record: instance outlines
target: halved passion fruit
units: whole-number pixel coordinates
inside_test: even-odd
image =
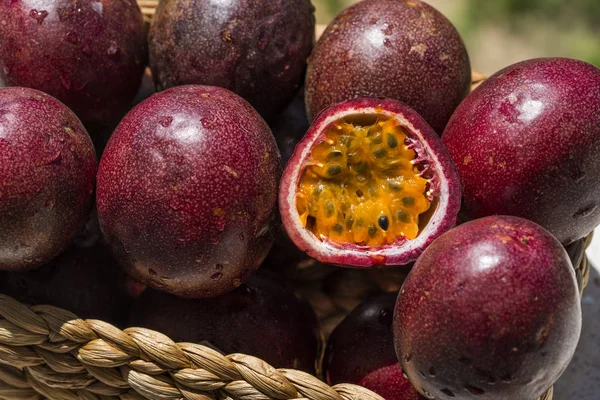
[[[433,130],[414,110],[399,101],[364,98],[349,101],[332,106],[320,114],[297,147],[283,174],[279,198],[282,218],[286,231],[296,246],[321,262],[356,267],[367,267],[375,265],[403,265],[415,260],[434,239],[453,226],[460,206],[460,187],[458,175],[449,155]]]

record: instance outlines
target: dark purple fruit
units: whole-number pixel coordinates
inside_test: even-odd
[[[123,120],[109,141],[102,158],[98,174],[97,202],[100,222],[105,237],[128,274],[147,285],[183,297],[212,297],[234,289],[264,260],[273,242],[276,229],[276,210],[277,186],[280,173],[280,157],[273,135],[265,122],[247,102],[228,90],[214,87],[188,85],[177,87],[154,95],[133,109]]]
[[[440,136],[454,110],[469,92],[471,80],[470,64],[465,45],[453,25],[440,13],[432,7],[418,0],[364,0],[346,9],[330,24],[316,45],[309,61],[306,79],[306,104],[310,120],[314,120],[322,110],[337,103],[360,97],[383,97],[402,101],[417,111]]]
[[[397,292],[392,292],[368,299],[353,310],[336,328],[330,336],[327,347],[323,367],[326,379],[329,384],[348,383],[358,384],[376,392],[387,400],[418,400],[422,398],[403,375],[402,370],[395,353],[392,326],[393,314],[397,296]]]
[[[110,254],[110,250],[103,240],[97,222],[97,218],[94,214],[89,222],[87,231],[76,238],[74,243],[66,251],[53,261],[33,271],[16,272],[7,272],[0,280],[0,293],[9,295],[22,302],[32,305],[47,304],[63,308],[82,318],[99,319],[125,328],[131,302],[125,290],[125,276],[118,264]]]
[[[281,154],[283,166],[285,166],[292,155],[297,145],[307,132],[310,126],[306,113],[304,98],[304,90],[299,91],[294,99],[283,112],[279,115],[271,126]]]
[[[481,84],[456,110],[443,135],[443,141],[455,163],[463,184],[462,212],[467,219],[497,214],[514,215],[532,220],[548,230],[566,245],[589,234],[600,222],[600,116],[600,69],[581,61],[557,58],[529,60],[512,65],[498,72]]]
[[[273,281],[254,275],[248,282],[234,291],[214,299],[181,299],[165,293],[148,289],[135,301],[131,311],[129,325],[143,327],[160,331],[176,341],[183,341],[196,343],[207,342],[225,353],[242,353],[258,357],[277,368],[294,368],[315,374],[320,344],[317,318],[308,304],[299,300],[287,290]]]
[[[0,88],[0,269],[9,270],[31,269],[47,263],[65,249],[84,225],[90,210],[97,164],[93,145],[85,129],[75,115],[64,105],[50,96],[36,90],[23,88]]]
[[[411,383],[427,397],[444,400],[452,399],[506,400],[511,399],[536,400],[557,380],[573,356],[581,330],[581,308],[575,275],[566,251],[551,234],[535,223],[517,217],[492,216],[463,224],[439,237],[420,257],[403,285],[395,310],[394,327],[396,352]]]
[[[195,1],[179,0],[163,0],[159,5],[149,36],[150,61],[155,80],[160,89],[186,84],[196,84],[220,86],[233,91],[251,103],[268,121],[286,107],[301,84],[305,72],[306,62],[314,44],[315,30],[314,8],[309,0],[264,1],[248,0],[234,0],[225,2],[216,0]]]
[[[139,86],[147,56],[143,19],[140,9],[135,1],[103,0],[59,0],[33,1],[15,0],[0,2],[0,81],[9,86],[23,86],[41,90],[57,98],[73,110],[89,129],[96,123],[119,119],[128,111]]]

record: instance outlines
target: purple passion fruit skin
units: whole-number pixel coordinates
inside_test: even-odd
[[[36,90],[24,88],[2,88],[0,92],[0,183],[0,270],[19,270],[35,268],[47,263],[63,251],[85,224],[91,208],[97,165],[94,148],[89,136],[80,121],[66,106],[50,96]]]
[[[529,60],[512,65],[496,73],[479,86],[456,110],[443,135],[443,141],[453,159],[463,183],[463,200],[462,215],[471,219],[497,214],[513,215],[529,219],[543,226],[566,245],[589,234],[600,222],[600,106],[600,69],[580,61],[559,58]]]
[[[128,274],[152,288],[163,290],[182,297],[212,297],[234,289],[252,272],[257,269],[266,256],[274,240],[277,215],[276,210],[277,186],[280,175],[280,157],[273,135],[265,122],[247,102],[228,90],[215,87],[187,85],[170,89],[152,96],[133,109],[123,120],[111,138],[102,157],[98,174],[97,203],[101,227],[106,239]]]
[[[65,252],[49,263],[33,271],[7,271],[0,281],[0,293],[12,296],[20,301],[31,305],[48,304],[66,309],[81,318],[99,319],[123,328],[126,324],[131,301],[127,294],[125,286],[125,276],[117,262],[112,256],[108,247],[103,241],[95,213],[91,216],[85,231],[76,237],[73,243]]]
[[[460,205],[460,183],[455,169],[439,138],[427,123],[411,108],[397,101],[371,98],[362,98],[344,102],[331,107],[321,113],[297,147],[284,171],[279,194],[280,211],[287,234],[297,247],[319,262],[352,267],[371,267],[377,265],[405,265],[415,260],[433,240],[454,225]]]
[[[300,90],[294,99],[283,112],[279,116],[271,126],[274,135],[281,154],[283,166],[285,166],[292,155],[296,146],[304,136],[308,130],[310,126],[306,113],[304,98],[304,91]]]
[[[309,0],[266,1],[236,0],[225,2],[214,0],[202,1],[164,0],[159,5],[149,36],[150,62],[158,90],[185,84],[213,85],[229,89],[247,100],[265,119],[270,120],[285,108],[301,84],[306,68],[306,60],[310,54],[315,40],[315,25],[314,8]]]
[[[438,238],[419,258],[403,286],[395,308],[394,329],[396,352],[404,370],[413,385],[426,396],[438,399],[537,399],[557,380],[573,356],[581,331],[581,306],[574,271],[566,251],[550,233],[534,223],[524,219],[510,216],[492,216],[463,224]]]
[[[346,9],[329,25],[317,44],[309,60],[305,84],[308,115],[311,121],[324,109],[336,103],[359,97],[378,97],[399,100],[414,108],[440,136],[454,110],[469,92],[471,80],[470,64],[465,45],[453,25],[440,13],[430,6],[418,0],[364,0]]]
[[[130,314],[129,325],[142,327],[160,331],[176,341],[197,343],[206,342],[227,354],[242,353],[258,357],[277,368],[291,368],[298,369],[314,374],[320,349],[319,329],[317,319],[308,303],[299,300],[289,291],[273,281],[254,274],[247,283],[231,292],[217,298],[209,299],[181,299],[163,292],[148,289],[135,301]]]
[[[55,97],[72,109],[89,129],[96,123],[120,119],[129,109],[140,83],[147,57],[146,42],[142,13],[136,2],[109,0],[49,0],[42,2],[31,2],[18,0],[0,2],[0,81],[9,86],[29,87],[43,91]]]
[[[327,382],[331,385],[341,383],[351,383],[358,384],[376,392],[387,400],[417,400],[421,399],[419,394],[402,374],[402,370],[395,353],[392,326],[393,314],[397,296],[397,291],[369,298],[353,310],[334,330],[329,338],[325,356],[323,369]]]

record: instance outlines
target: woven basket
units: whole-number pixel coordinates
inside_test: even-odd
[[[359,386],[344,383],[330,387],[317,378],[301,371],[274,368],[258,358],[241,354],[224,355],[207,346],[189,343],[176,343],[161,333],[146,329],[130,328],[123,331],[99,320],[83,320],[68,311],[47,305],[28,306],[0,293],[0,400],[106,400],[110,399],[133,400],[210,400],[260,400],[283,399],[346,400],[383,400],[379,396]],[[351,270],[327,266],[309,260],[296,267],[290,277],[297,293],[308,299],[321,321],[325,337],[342,318],[365,298],[378,293],[399,290],[407,272],[406,268],[375,270]],[[591,236],[569,249],[581,291],[586,284],[589,274],[589,264],[584,251],[591,241]],[[147,22],[151,21],[158,0],[138,0]],[[474,70],[473,75],[473,88],[486,78]],[[551,389],[538,400],[552,400]],[[318,34],[324,30],[319,26]]]

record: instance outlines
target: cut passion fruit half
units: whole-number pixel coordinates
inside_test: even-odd
[[[397,101],[365,98],[344,102],[327,109],[318,117],[297,147],[284,172],[279,197],[283,223],[289,236],[298,247],[321,262],[356,267],[367,267],[375,265],[403,265],[415,260],[430,242],[454,225],[460,204],[460,188],[458,175],[449,156],[432,128],[411,108]]]

